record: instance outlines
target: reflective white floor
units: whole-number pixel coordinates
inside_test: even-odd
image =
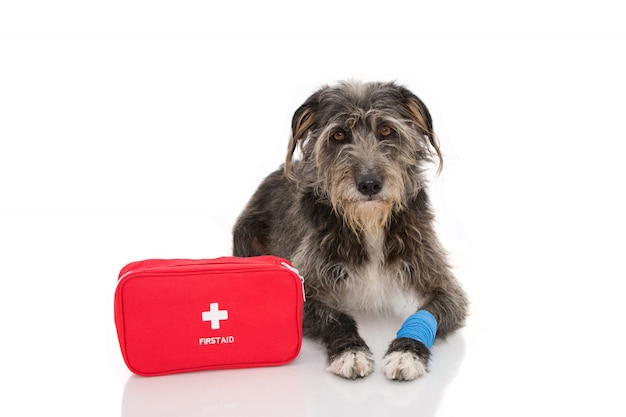
[[[443,346],[436,350],[440,359],[437,363],[449,361],[445,366],[433,366],[433,373],[419,382],[404,384],[387,382],[379,372],[364,380],[346,381],[322,371],[323,357],[316,345],[305,343],[300,357],[290,365],[276,368],[194,373],[169,377],[151,378],[132,377],[126,382],[122,406],[122,416],[172,415],[203,416],[208,413],[231,416],[289,416],[336,415],[347,412],[363,415],[375,415],[393,410],[414,412],[418,409],[421,415],[434,415],[449,383],[458,369],[463,351],[463,339],[454,337],[449,346]]]
[[[626,351],[624,297],[626,222],[624,107],[626,100],[626,16],[620,3],[605,1],[389,1],[379,4],[341,0],[307,2],[209,1],[9,0],[0,2],[0,379],[0,416],[392,416],[626,416]],[[113,321],[113,296],[118,270],[128,262],[149,258],[211,258],[230,254],[230,227],[261,179],[284,160],[292,114],[319,85],[346,78],[397,80],[417,93],[430,109],[445,158],[443,173],[430,186],[442,241],[473,304],[467,326],[448,340],[434,344],[430,374],[412,383],[387,382],[379,370],[365,380],[345,381],[326,372],[319,346],[305,340],[300,357],[285,367],[197,373],[154,378],[133,377],[121,359]],[[363,334],[379,361],[403,318],[361,318]]]
[[[122,405],[123,416],[150,416],[159,411],[167,415],[217,415],[236,416],[257,415],[280,416],[387,415],[392,412],[406,412],[419,416],[502,415],[550,415],[566,413],[589,413],[606,416],[622,416],[626,408],[621,377],[626,368],[622,353],[626,345],[621,335],[613,331],[613,317],[623,316],[618,306],[605,305],[619,297],[607,293],[601,302],[597,293],[586,288],[580,275],[593,266],[582,262],[564,266],[571,258],[583,256],[568,245],[563,253],[556,244],[536,241],[526,254],[534,259],[542,260],[542,251],[557,260],[557,265],[551,266],[542,262],[509,266],[517,256],[509,258],[500,245],[484,246],[487,252],[471,251],[480,265],[485,255],[492,265],[483,267],[483,274],[474,275],[473,262],[461,273],[473,303],[472,314],[466,327],[445,341],[439,341],[434,345],[430,373],[418,381],[403,383],[387,381],[379,370],[364,380],[347,381],[325,372],[323,354],[317,344],[305,339],[301,354],[296,361],[285,367],[199,373],[155,378],[129,377],[125,382]],[[402,321],[401,317],[360,316],[360,330],[374,352],[378,363]],[[609,276],[610,270],[599,269],[599,274]],[[551,276],[558,271],[564,271],[560,279]],[[607,313],[605,321],[598,318]]]

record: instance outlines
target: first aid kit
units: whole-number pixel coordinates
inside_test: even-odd
[[[272,256],[260,256],[248,258],[228,257],[212,259],[151,259],[127,264],[120,272],[115,294],[114,309],[116,327],[122,355],[127,366],[133,373],[144,376],[151,376],[193,371],[282,365],[291,362],[298,356],[302,341],[302,312],[304,300],[304,280],[287,260]]]

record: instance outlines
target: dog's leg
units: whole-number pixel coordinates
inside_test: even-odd
[[[306,336],[319,340],[326,349],[328,365],[328,370],[342,377],[350,379],[362,378],[370,374],[374,370],[373,356],[370,350],[358,333],[356,321],[349,315],[332,308],[314,299],[307,299],[304,310],[303,331]]]
[[[427,367],[430,357],[430,349],[421,342],[408,338],[396,338],[391,343],[383,359],[383,372],[388,379],[393,380],[406,381],[413,380],[427,373]],[[438,292],[432,298],[422,309],[429,311],[435,318],[438,324],[436,337],[442,338],[461,327],[464,322],[467,312],[467,302],[464,293],[453,278],[449,281],[449,286],[445,292]]]
[[[262,235],[263,231],[259,231],[262,225],[257,225],[245,218],[240,218],[236,225],[233,232],[233,255],[240,257],[249,257],[261,255],[268,253],[266,247],[259,238],[258,235]]]
[[[246,207],[237,220],[233,229],[233,256],[247,257],[270,254],[276,248],[271,245],[270,234],[276,223],[275,214],[283,212],[280,207],[280,203],[285,200],[284,196],[293,194],[283,175],[281,169],[271,174],[265,179],[251,198]]]

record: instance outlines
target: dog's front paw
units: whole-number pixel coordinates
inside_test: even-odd
[[[414,380],[427,373],[427,364],[430,357],[430,351],[420,342],[406,338],[401,338],[393,341],[383,359],[382,370],[385,376],[390,380],[407,381]]]
[[[427,373],[426,366],[418,356],[410,352],[393,352],[388,354],[384,357],[382,369],[385,376],[390,380],[407,381],[413,380]]]
[[[333,358],[327,370],[347,379],[353,379],[366,377],[374,370],[374,364],[372,355],[369,351],[357,350],[348,350]]]

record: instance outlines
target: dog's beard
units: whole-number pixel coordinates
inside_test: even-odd
[[[341,207],[341,212],[348,227],[357,235],[362,231],[371,235],[379,235],[385,228],[390,220],[394,205],[392,202],[383,200],[375,200],[373,201],[364,201],[344,202]]]

